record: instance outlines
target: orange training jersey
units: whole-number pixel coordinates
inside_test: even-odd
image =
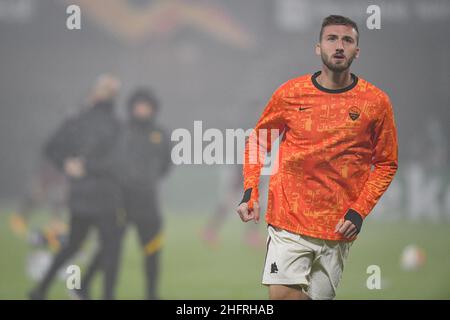
[[[355,211],[361,220],[367,216],[388,187],[394,176],[397,169],[397,138],[393,112],[388,95],[368,82],[352,74],[353,84],[343,89],[331,90],[323,87],[316,81],[319,71],[313,75],[308,74],[288,81],[276,90],[267,105],[255,128],[253,139],[258,143],[260,152],[271,152],[270,132],[266,138],[260,138],[259,129],[278,129],[283,134],[278,155],[278,170],[271,175],[266,216],[267,223],[294,233],[329,240],[346,240],[343,236],[334,232],[336,224],[349,211]],[[246,143],[243,173],[244,177],[244,189],[247,195],[249,207],[253,207],[253,202],[258,200],[258,185],[263,159],[259,158],[250,164],[249,157],[249,144],[250,138]]]

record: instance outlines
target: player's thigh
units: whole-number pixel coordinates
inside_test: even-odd
[[[70,247],[74,249],[79,248],[86,238],[93,224],[92,220],[88,217],[80,215],[76,213],[71,213],[69,225],[69,234],[67,243],[66,247]]]
[[[314,257],[314,252],[312,248],[304,245],[305,244],[299,241],[299,235],[294,234],[281,229],[268,226],[268,232],[269,234],[262,283],[265,285],[271,285],[296,286],[300,288],[307,288],[309,284],[309,277]]]
[[[321,255],[314,263],[312,267],[310,285],[307,292],[310,297],[315,300],[330,300],[335,298],[337,289],[341,281],[345,263],[347,259],[352,242],[326,241]]]
[[[310,300],[309,296],[305,293],[303,287],[298,285],[269,285],[269,299],[272,300]]]
[[[99,238],[100,244],[100,248],[104,253],[106,255],[114,256],[118,255],[121,248],[121,244],[123,239],[125,227],[118,225],[116,217],[113,214],[105,213],[95,218],[95,224],[98,231]]]

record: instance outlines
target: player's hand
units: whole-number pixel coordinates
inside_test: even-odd
[[[253,205],[253,209],[249,210],[248,205],[247,203],[243,203],[238,206],[237,210],[236,210],[240,217],[243,222],[247,222],[253,220],[257,223],[259,222],[260,216],[260,209],[258,201],[254,201]]]
[[[358,232],[358,231],[355,225],[350,221],[341,219],[336,226],[335,231],[335,232],[340,234],[344,236],[345,238],[350,239],[356,236]]]
[[[73,178],[80,178],[84,176],[85,174],[85,168],[84,161],[80,158],[69,158],[65,160],[64,165],[64,172],[69,176]]]

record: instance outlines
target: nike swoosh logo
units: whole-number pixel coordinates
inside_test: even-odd
[[[307,110],[311,108],[312,107],[299,107],[298,110],[301,111]]]

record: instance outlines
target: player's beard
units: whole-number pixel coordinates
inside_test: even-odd
[[[326,65],[328,69],[334,72],[342,72],[348,69],[351,65],[355,57],[355,55],[353,55],[345,60],[345,62],[338,64],[332,62],[333,58],[327,55],[326,53],[322,52],[321,54],[321,58],[324,65]]]

